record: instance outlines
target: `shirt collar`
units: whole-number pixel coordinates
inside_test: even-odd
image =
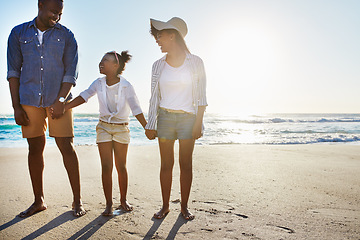
[[[29,27],[35,27],[36,29],[36,24],[35,23],[36,17],[30,22]]]
[[[120,78],[120,82],[118,83],[120,83],[119,87],[127,87],[127,81],[124,77],[120,75],[119,78]],[[106,76],[100,78],[102,79],[99,81],[103,82],[101,83],[106,86]]]
[[[191,53],[186,53],[186,58],[184,59],[189,60],[191,57]],[[166,60],[166,55],[165,55],[159,60],[164,61]]]
[[[36,18],[38,17],[36,17],[30,22],[29,27],[32,27],[37,28],[36,25]],[[59,29],[60,28],[60,24],[58,23],[56,23],[53,28],[55,28]]]

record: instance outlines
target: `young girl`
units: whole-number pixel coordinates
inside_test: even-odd
[[[128,203],[126,199],[128,180],[126,165],[126,159],[128,147],[130,140],[129,128],[128,127],[130,110],[144,128],[147,123],[140,107],[136,94],[131,84],[124,78],[120,75],[123,71],[126,63],[130,60],[131,57],[126,50],[119,54],[114,51],[106,53],[99,64],[100,73],[106,76],[99,78],[92,83],[88,89],[80,93],[81,94],[65,106],[66,110],[82,104],[88,101],[88,99],[97,94],[99,102],[99,122],[96,128],[98,148],[101,160],[102,170],[102,181],[104,193],[106,200],[106,206],[105,210],[102,214],[106,216],[111,216],[113,211],[112,206],[112,183],[113,153],[115,157],[115,164],[118,174],[118,178],[120,189],[120,208],[126,211],[130,211],[134,208]]]
[[[149,139],[153,139],[158,135],[158,140],[161,158],[160,181],[161,185],[163,205],[161,210],[153,215],[156,218],[163,218],[169,213],[169,202],[172,180],[172,171],[174,163],[174,141],[179,138],[179,152],[180,174],[181,196],[181,213],[186,220],[191,220],[195,217],[188,209],[188,203],[192,180],[192,157],[195,141],[202,136],[202,125],[204,112],[207,105],[206,96],[206,80],[203,62],[199,57],[190,53],[185,43],[184,38],[187,33],[187,27],[185,22],[179,18],[175,17],[166,22],[151,19],[151,33],[154,37],[162,52],[167,54],[154,63],[152,71],[151,94],[148,122],[146,126],[146,135]]]

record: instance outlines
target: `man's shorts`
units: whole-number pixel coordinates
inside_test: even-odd
[[[122,144],[129,144],[130,142],[130,131],[127,125],[123,125],[108,123],[101,121],[100,120],[96,127],[97,137],[97,138],[96,142],[99,143],[115,141]]]
[[[71,109],[66,111],[63,116],[57,119],[52,119],[49,111],[49,107],[44,108],[40,107],[40,108],[32,106],[26,105],[22,105],[22,106],[28,117],[30,121],[28,126],[22,126],[22,132],[23,138],[33,138],[41,136],[45,134],[47,127],[47,121],[49,126],[49,137],[74,137],[73,126],[73,117]]]
[[[192,132],[196,117],[196,114],[186,113],[180,113],[170,112],[162,108],[159,108],[159,112],[157,124],[157,130],[158,138],[161,139],[174,140],[178,139],[182,140],[183,139],[192,139]]]

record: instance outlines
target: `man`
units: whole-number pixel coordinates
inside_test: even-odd
[[[20,217],[27,217],[47,208],[44,200],[43,185],[43,174],[44,164],[43,153],[45,145],[45,133],[47,126],[45,119],[48,118],[49,130],[49,135],[54,138],[63,158],[64,165],[67,171],[73,194],[73,208],[75,216],[83,216],[86,212],[81,203],[79,165],[76,153],[73,146],[73,120],[71,111],[64,111],[64,103],[71,98],[70,90],[75,84],[77,77],[78,54],[77,43],[72,32],[65,27],[58,23],[62,15],[63,5],[63,0],[38,0],[38,15],[34,20],[24,23],[13,28],[8,40],[8,49],[7,53],[8,65],[7,77],[9,84],[16,123],[22,126],[23,137],[27,139],[29,148],[28,157],[28,165],[35,199],[33,204],[27,209],[19,214]]]

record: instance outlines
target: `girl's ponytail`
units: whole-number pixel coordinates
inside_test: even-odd
[[[124,63],[126,63],[131,60],[132,55],[128,54],[128,51],[122,51],[120,55],[120,57]]]
[[[105,53],[108,54],[115,54],[115,58],[119,61],[117,61],[119,65],[118,72],[118,74],[122,74],[125,68],[125,64],[130,61],[130,60],[132,57],[132,55],[128,54],[128,53],[127,49],[126,51],[122,51],[121,54],[119,54],[115,51]]]

